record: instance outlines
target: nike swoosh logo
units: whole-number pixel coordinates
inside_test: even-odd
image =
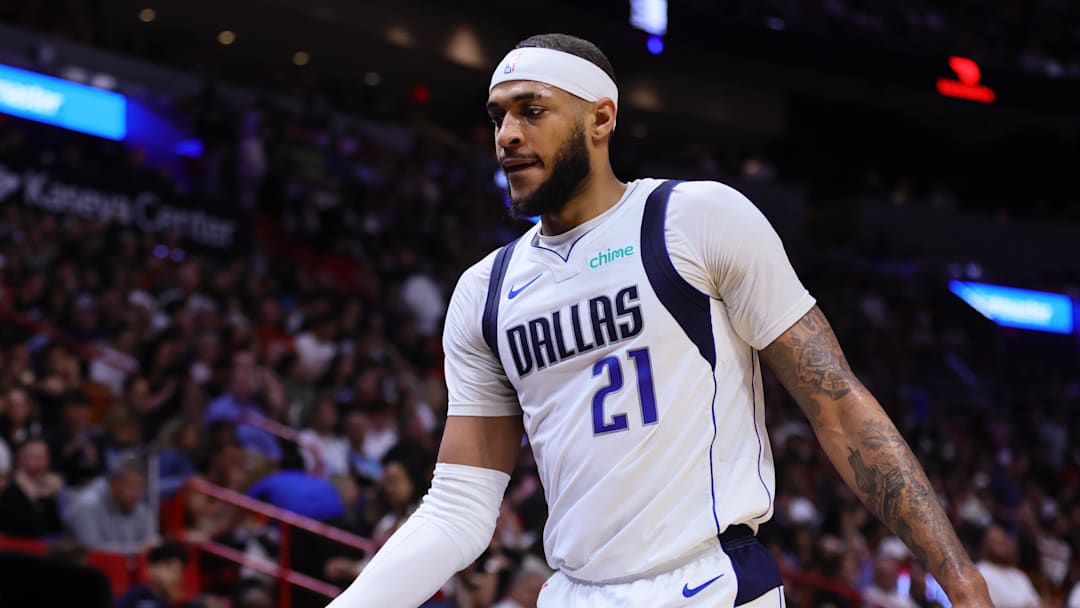
[[[542,276],[542,273],[541,273],[528,282],[518,289],[514,289],[513,284],[508,294],[508,299],[513,299],[519,295],[523,291],[527,288]]]
[[[691,589],[688,584],[684,584],[684,587],[682,593],[685,598],[689,598],[692,597],[700,592],[717,580],[721,578],[724,575],[722,574],[696,587]]]

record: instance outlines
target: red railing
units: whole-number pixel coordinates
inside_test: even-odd
[[[781,570],[787,594],[792,601],[791,608],[813,608],[813,593],[805,592],[818,590],[829,592],[848,601],[851,608],[859,608],[862,604],[862,597],[857,590],[837,579],[827,577],[814,573],[802,572],[782,567]]]
[[[163,528],[167,536],[177,537],[183,534],[185,509],[188,494],[192,492],[204,495],[270,520],[275,520],[281,525],[278,562],[252,557],[230,547],[211,541],[194,544],[197,549],[277,578],[279,582],[279,607],[287,608],[291,607],[291,594],[293,585],[330,598],[335,596],[341,591],[338,587],[292,570],[292,530],[295,528],[369,554],[374,553],[375,547],[372,541],[317,521],[251,498],[242,494],[211,483],[200,477],[194,477],[184,485],[163,511]]]

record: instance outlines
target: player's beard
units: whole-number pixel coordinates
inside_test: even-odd
[[[590,159],[583,125],[579,121],[574,130],[553,157],[551,173],[531,194],[515,198],[510,187],[511,212],[515,217],[525,218],[558,212],[579,192],[590,173]]]

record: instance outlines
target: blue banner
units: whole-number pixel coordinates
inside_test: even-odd
[[[1034,330],[1062,334],[1071,334],[1074,328],[1073,303],[1068,295],[1052,293],[973,282],[952,280],[949,284],[950,290],[984,316],[1001,326]]]
[[[0,112],[26,119],[57,126],[71,130],[117,141],[124,139],[127,133],[127,99],[120,94],[0,64]]]

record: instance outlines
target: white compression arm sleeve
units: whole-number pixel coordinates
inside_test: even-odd
[[[506,473],[490,469],[461,465],[437,463],[432,484],[422,504],[403,526],[396,531],[351,585],[342,592],[327,608],[415,608],[427,600],[452,576],[472,563],[489,544],[493,534],[502,499],[510,478]]]

